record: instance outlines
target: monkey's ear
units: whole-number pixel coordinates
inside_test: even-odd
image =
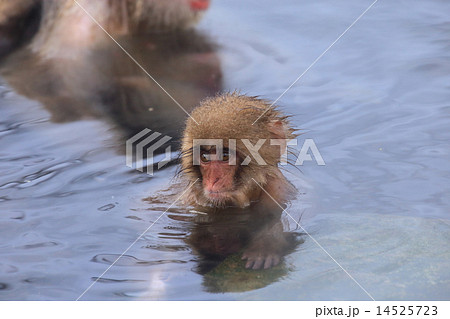
[[[287,149],[286,150],[287,144],[287,133],[288,129],[287,124],[280,120],[273,120],[269,122],[267,126],[269,131],[271,135],[271,144],[274,145],[279,145],[277,152],[279,152],[279,156],[280,158],[286,153]],[[273,140],[277,140],[276,142]]]
[[[287,137],[287,133],[286,135],[287,130],[287,126],[283,121],[279,120],[273,120],[269,122],[267,126],[268,130],[271,134],[271,138],[274,139],[286,139]]]

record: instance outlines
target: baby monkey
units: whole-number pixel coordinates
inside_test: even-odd
[[[190,205],[216,207],[236,206],[244,208],[256,203],[273,206],[283,205],[292,198],[295,193],[295,188],[282,174],[278,165],[286,149],[287,141],[296,137],[287,117],[271,105],[268,101],[235,93],[228,93],[212,98],[206,99],[193,111],[188,119],[182,142],[182,175],[190,185],[184,200]]]
[[[295,196],[296,189],[282,174],[278,165],[286,151],[287,141],[296,137],[295,131],[291,126],[287,117],[265,100],[236,93],[227,93],[203,101],[191,114],[187,121],[182,141],[181,175],[188,185],[184,198],[186,204],[199,207],[208,207],[213,214],[226,214],[231,210],[242,210],[242,214],[250,212],[259,222],[252,222],[253,228],[250,233],[242,259],[247,259],[246,268],[269,268],[279,263],[281,258],[289,249],[289,243],[283,230],[280,219],[285,204]],[[229,229],[230,235],[234,229]]]

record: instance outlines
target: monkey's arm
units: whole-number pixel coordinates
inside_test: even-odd
[[[267,269],[276,266],[280,261],[285,252],[288,250],[289,243],[286,238],[281,221],[279,220],[274,223],[272,222],[257,233],[245,250],[241,259],[247,260],[245,267],[253,269],[260,269],[262,268]]]
[[[259,218],[268,219],[263,228],[259,230],[248,246],[243,255],[243,259],[247,259],[246,268],[258,269],[262,268],[267,269],[277,265],[289,247],[289,242],[286,238],[280,218],[284,208],[286,207],[285,203],[294,197],[296,191],[293,185],[279,172],[277,176],[273,177],[267,184],[262,191],[259,203],[256,204],[255,211]]]

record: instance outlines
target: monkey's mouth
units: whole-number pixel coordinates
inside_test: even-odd
[[[225,207],[232,202],[232,197],[230,193],[225,191],[209,191],[204,194],[207,200],[212,207]]]
[[[231,203],[233,202],[233,198],[232,193],[231,191],[220,190],[222,191],[208,191],[204,193],[204,194],[206,198],[213,206],[217,206],[221,207]]]
[[[206,191],[206,196],[213,199],[225,199],[229,197],[229,192],[225,191],[208,191],[207,193]]]

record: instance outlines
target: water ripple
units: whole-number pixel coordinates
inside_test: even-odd
[[[186,261],[178,260],[162,260],[148,261],[137,259],[136,257],[128,255],[124,255],[113,265],[118,266],[152,266],[164,264],[175,263],[186,263]],[[112,265],[120,256],[120,254],[100,254],[95,256],[90,260],[93,262],[107,264]]]

